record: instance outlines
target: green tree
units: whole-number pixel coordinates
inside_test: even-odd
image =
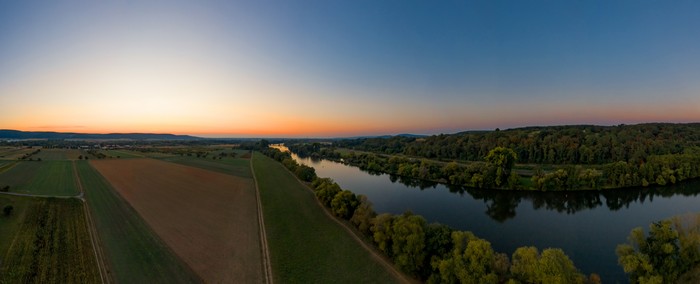
[[[353,214],[359,203],[355,194],[347,190],[343,190],[335,195],[331,202],[331,207],[333,214],[346,220],[352,218]]]
[[[351,219],[350,220],[358,229],[362,233],[365,235],[370,236],[371,231],[370,231],[372,219],[376,217],[376,212],[372,208],[372,204],[365,195],[358,195],[357,197],[359,204],[355,210]]]
[[[645,237],[644,231],[639,227],[632,230],[629,237],[629,243],[619,245],[616,250],[618,257],[618,262],[629,275],[631,283],[671,283],[676,281],[683,272],[689,268],[681,263],[681,254],[679,248],[679,235],[677,230],[673,227],[673,223],[669,220],[665,220],[650,225],[649,237]]]
[[[580,274],[570,259],[564,253],[561,249],[546,249],[542,251],[541,256],[535,247],[519,247],[514,253],[512,259],[511,273],[517,280],[527,283],[559,283],[563,284],[570,283],[584,283],[585,279],[584,275]]]
[[[372,224],[371,229],[373,239],[379,249],[390,257],[392,256],[392,225],[394,218],[394,216],[388,213],[384,213],[377,216],[372,220]]]
[[[392,224],[391,232],[392,240],[392,248],[394,263],[403,271],[415,275],[420,271],[426,257],[426,253],[425,249],[426,243],[425,237],[426,220],[421,216],[407,212],[395,218]]]
[[[513,167],[517,159],[517,154],[511,149],[503,147],[497,147],[492,149],[485,158],[486,162],[496,167],[496,176],[494,181],[496,186],[499,187],[505,185],[507,181]]]
[[[434,265],[439,272],[439,281],[435,278],[430,282],[455,283],[498,283],[498,275],[496,275],[493,265],[495,262],[495,254],[489,242],[478,238],[469,232],[455,231],[452,236],[454,247],[450,256],[434,263]]]

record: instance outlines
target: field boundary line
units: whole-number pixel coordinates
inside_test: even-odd
[[[98,268],[100,275],[100,279],[102,283],[110,283],[106,266],[104,260],[104,254],[99,243],[96,227],[90,213],[87,201],[84,197],[84,191],[77,168],[75,161],[72,161],[73,171],[74,175],[79,191],[79,195],[75,197],[82,201],[87,228],[89,233]]]
[[[316,203],[329,218],[344,228],[350,235],[357,242],[373,256],[382,265],[389,270],[390,273],[397,277],[397,279],[403,283],[418,283],[418,281],[413,280],[397,270],[391,262],[386,259],[372,247],[371,247],[366,243],[346,224],[342,222],[332,215],[316,196],[314,192],[307,184],[302,181],[292,172],[279,162],[275,161],[277,163],[290,174],[306,189],[311,192]],[[270,157],[264,156],[268,159]]]
[[[11,169],[16,166],[19,162],[20,161],[12,161],[6,165],[4,165],[1,167],[0,168],[0,173],[2,173]]]
[[[273,280],[267,240],[265,226],[264,221],[263,210],[261,202],[260,192],[258,184],[253,165],[253,157],[251,152],[251,157],[249,160],[249,162],[255,186],[258,212],[259,230],[261,246],[262,253],[263,269],[264,274],[265,282],[269,284],[273,284]]]

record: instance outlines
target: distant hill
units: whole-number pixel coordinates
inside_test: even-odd
[[[49,132],[29,132],[14,130],[0,130],[0,139],[49,139],[62,140],[66,139],[89,140],[113,140],[120,139],[143,140],[197,140],[202,138],[186,135],[163,134],[145,133],[117,133],[101,134],[79,133]]]

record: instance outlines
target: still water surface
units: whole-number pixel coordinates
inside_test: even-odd
[[[491,242],[494,250],[511,255],[516,248],[522,246],[535,246],[540,250],[551,247],[563,249],[584,274],[599,273],[604,283],[627,283],[627,278],[618,263],[614,248],[625,241],[631,229],[641,226],[646,229],[650,223],[677,215],[700,211],[700,182],[696,181],[677,186],[661,188],[631,189],[591,192],[555,193],[498,191],[455,187],[403,179],[385,174],[372,174],[351,166],[325,160],[314,160],[291,155],[298,162],[314,167],[318,176],[332,178],[344,189],[368,196],[376,212],[400,214],[408,210],[423,216],[430,222],[439,222],[460,230],[467,230]]]

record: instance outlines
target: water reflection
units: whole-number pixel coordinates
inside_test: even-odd
[[[690,196],[696,197],[700,192],[700,182],[691,182],[673,186],[663,187],[617,189],[613,190],[561,192],[517,191],[494,190],[464,187],[444,184],[394,175],[389,175],[389,180],[393,183],[399,183],[407,187],[422,190],[437,190],[439,186],[446,186],[451,193],[462,195],[467,194],[473,199],[483,201],[487,209],[484,213],[497,222],[503,222],[516,216],[516,209],[522,202],[528,202],[533,205],[533,209],[555,211],[559,213],[574,214],[581,211],[604,206],[611,211],[615,211],[628,207],[633,203],[653,202],[654,197],[671,197],[675,195]],[[360,169],[361,171],[374,176],[380,176],[386,174],[375,171]],[[321,159],[308,157],[299,157],[300,160],[307,159],[317,164],[321,162]]]
[[[472,231],[478,236],[490,241],[496,251],[512,254],[517,247],[534,246],[541,248],[554,247],[563,249],[584,273],[596,272],[601,275],[605,283],[628,282],[624,272],[618,265],[615,249],[618,244],[625,242],[633,227],[647,227],[650,223],[677,215],[700,211],[700,180],[670,187],[572,192],[505,191],[458,187],[372,172],[362,171],[357,168],[325,160],[313,160],[292,155],[297,161],[315,167],[319,176],[333,178],[345,189],[368,196],[377,212],[400,214],[408,210],[423,216],[430,222],[440,222],[456,229]]]

